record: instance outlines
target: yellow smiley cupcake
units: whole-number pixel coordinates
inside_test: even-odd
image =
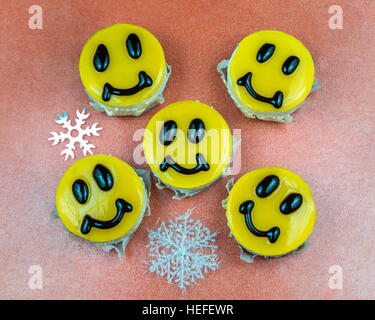
[[[143,149],[146,160],[152,171],[159,181],[158,187],[167,186],[176,192],[177,197],[192,195],[206,188],[222,176],[231,161],[232,153],[232,134],[226,121],[215,109],[201,102],[189,100],[173,103],[162,109],[151,118],[146,128],[143,139]]]
[[[147,30],[139,26],[128,24],[115,24],[98,31],[87,41],[82,50],[79,63],[79,70],[82,83],[89,97],[92,101],[91,105],[98,111],[103,111],[110,115],[138,116],[155,105],[163,102],[163,95],[171,70],[166,62],[163,49],[157,38]]]
[[[226,217],[231,233],[243,250],[242,259],[251,262],[254,256],[277,257],[290,253],[300,248],[306,241],[312,232],[315,224],[316,208],[310,188],[304,180],[296,174],[286,169],[277,167],[266,167],[245,173],[233,186],[226,201]]]
[[[131,236],[139,226],[148,208],[149,184],[149,179],[143,172],[139,174],[125,162],[112,156],[104,155],[93,155],[78,160],[65,172],[58,186],[56,194],[56,212],[66,228],[75,235],[109,249],[116,249],[117,243],[124,249]],[[119,254],[124,253],[117,250]]]
[[[293,120],[292,113],[299,109],[310,92],[317,90],[320,85],[314,81],[314,63],[309,51],[299,40],[288,34],[279,31],[269,30],[264,30],[249,35],[240,42],[229,60],[224,60],[218,64],[218,68],[229,94],[243,114],[248,117],[283,122],[289,122]]]

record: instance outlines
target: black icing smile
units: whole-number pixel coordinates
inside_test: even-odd
[[[240,213],[244,214],[245,216],[245,221],[246,225],[250,232],[259,237],[267,237],[271,243],[275,243],[277,240],[280,234],[280,229],[277,227],[273,227],[267,231],[262,231],[256,228],[253,223],[252,220],[251,214],[254,207],[254,202],[250,200],[246,201],[241,204],[239,209]]]
[[[114,227],[118,224],[120,223],[126,212],[130,212],[133,209],[131,204],[120,198],[115,201],[115,203],[117,212],[114,218],[110,220],[106,221],[97,220],[87,215],[84,218],[81,227],[81,233],[84,234],[88,234],[91,230],[92,226],[93,227],[101,229],[109,229]]]
[[[239,86],[244,86],[249,94],[256,100],[271,104],[271,105],[277,109],[278,109],[282,106],[283,100],[284,97],[282,92],[281,91],[277,91],[272,98],[262,96],[257,93],[252,86],[251,79],[252,81],[252,74],[250,71],[236,81]]]
[[[102,97],[103,101],[109,101],[111,97],[111,95],[126,96],[133,95],[137,93],[147,87],[150,87],[153,83],[153,82],[150,76],[144,71],[140,71],[138,75],[139,79],[139,80],[138,84],[131,88],[125,89],[121,89],[115,88],[108,83],[105,83],[103,90]]]
[[[180,173],[188,175],[197,173],[201,171],[208,171],[210,167],[201,153],[197,153],[196,156],[196,161],[197,163],[196,167],[195,167],[191,169],[185,168],[175,162],[171,156],[166,156],[164,160],[160,165],[160,169],[163,173],[164,172],[170,167],[174,169],[176,171]]]

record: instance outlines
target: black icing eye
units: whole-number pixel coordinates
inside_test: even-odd
[[[177,133],[177,126],[176,122],[172,120],[169,120],[165,122],[160,132],[160,141],[163,145],[167,146],[171,144],[175,138]]]
[[[97,49],[94,56],[93,63],[95,68],[98,72],[102,72],[106,70],[108,68],[109,64],[109,54],[107,49],[105,45],[101,44],[97,47]]]
[[[93,173],[94,178],[98,185],[101,190],[106,191],[110,190],[113,186],[113,177],[109,170],[104,166],[100,164],[99,164],[95,166]]]
[[[190,123],[188,131],[188,138],[190,142],[194,143],[198,143],[204,138],[205,134],[205,127],[204,123],[201,119],[197,118],[193,120]]]
[[[86,203],[88,199],[89,194],[89,190],[87,185],[83,180],[79,179],[75,181],[72,186],[72,189],[74,196],[79,203],[82,204]]]
[[[267,43],[260,48],[257,54],[257,56],[256,58],[259,63],[263,63],[270,59],[273,54],[275,50],[275,45]]]
[[[286,214],[290,214],[294,212],[299,209],[302,204],[303,200],[302,195],[301,195],[297,193],[293,193],[289,195],[288,195],[282,203],[281,203],[279,208],[281,213]]]
[[[126,46],[129,54],[131,58],[136,59],[137,59],[141,56],[142,52],[142,49],[140,40],[136,34],[133,33],[129,35],[126,41]]]
[[[279,179],[277,176],[273,175],[270,175],[266,177],[257,185],[256,189],[256,193],[260,198],[264,198],[269,196],[272,192],[274,192],[279,185]]]
[[[300,59],[294,56],[291,56],[287,58],[282,67],[282,71],[285,75],[289,75],[291,74],[295,71],[299,64]]]

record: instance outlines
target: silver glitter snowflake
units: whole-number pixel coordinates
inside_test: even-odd
[[[54,145],[60,142],[63,142],[68,139],[68,143],[64,146],[67,147],[61,152],[61,156],[65,154],[65,161],[70,157],[74,159],[75,144],[78,143],[82,151],[86,157],[87,153],[93,154],[92,150],[96,146],[88,143],[88,140],[84,140],[85,136],[90,136],[92,135],[97,136],[101,135],[97,132],[103,128],[97,128],[98,123],[94,123],[92,126],[81,127],[85,124],[85,120],[89,117],[90,113],[86,113],[86,109],[84,108],[81,113],[78,109],[76,112],[77,119],[76,117],[74,126],[65,111],[63,115],[57,114],[59,119],[55,120],[56,123],[61,125],[67,131],[58,133],[54,132],[49,132],[52,136],[47,140],[52,140]]]
[[[161,276],[166,278],[169,283],[176,283],[180,288],[184,290],[198,279],[203,279],[205,273],[211,270],[216,270],[218,267],[218,257],[214,250],[218,247],[214,244],[217,233],[212,233],[208,228],[203,226],[200,221],[189,218],[190,214],[189,211],[183,215],[170,220],[166,223],[163,221],[158,229],[154,231],[149,231],[149,249],[150,265],[149,270]]]

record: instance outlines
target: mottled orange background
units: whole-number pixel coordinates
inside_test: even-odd
[[[0,13],[0,107],[1,175],[0,212],[0,297],[30,299],[82,299],[307,299],[375,298],[374,143],[374,25],[375,1],[312,1],[302,0],[258,1],[150,1],[62,1],[2,1]],[[240,174],[259,167],[273,165],[286,167],[300,174],[311,186],[318,209],[317,222],[308,251],[278,259],[257,259],[253,265],[239,260],[239,249],[229,234],[221,201],[226,195],[225,184],[229,178],[223,179],[206,191],[192,198],[179,201],[171,199],[171,192],[153,187],[151,201],[152,217],[146,217],[128,247],[124,260],[119,260],[114,252],[106,253],[64,231],[60,221],[51,217],[56,187],[62,174],[74,162],[59,155],[64,145],[51,146],[49,131],[59,131],[60,127],[53,121],[58,113],[67,112],[71,115],[86,106],[91,114],[87,124],[98,122],[103,128],[100,137],[89,138],[97,147],[95,153],[112,154],[134,165],[133,152],[138,143],[132,140],[133,132],[147,124],[149,118],[167,104],[182,99],[197,99],[216,107],[233,127],[242,129],[242,165]],[[109,117],[92,109],[81,85],[77,66],[81,47],[94,31],[102,27],[125,22],[145,26],[160,39],[173,72],[166,91],[165,103],[137,118],[121,118]],[[311,51],[316,63],[316,75],[323,87],[308,99],[291,124],[270,123],[244,118],[228,96],[216,68],[217,62],[229,57],[237,42],[245,36],[260,29],[275,29],[287,32],[299,38]],[[180,214],[201,203],[191,216],[200,219],[211,229],[219,232],[218,242],[221,264],[218,270],[210,273],[185,293],[147,270],[147,230],[155,228],[157,222]],[[42,31],[28,28],[28,7],[38,3],[43,9],[44,24]],[[330,30],[328,7],[335,4],[341,5],[344,12],[344,29]],[[343,290],[333,290],[328,287],[329,267],[337,264],[343,269]],[[40,265],[43,269],[43,290],[31,290],[28,285],[30,265]],[[75,158],[82,158],[81,150],[77,150]]]

